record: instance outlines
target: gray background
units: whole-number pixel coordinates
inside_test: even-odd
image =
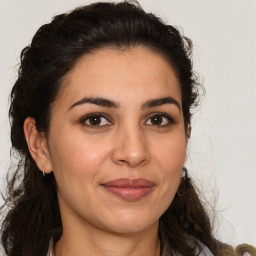
[[[218,237],[224,241],[234,245],[245,242],[256,245],[256,117],[256,35],[255,31],[256,19],[256,0],[250,0],[156,0],[140,0],[141,5],[147,10],[158,14],[165,21],[181,28],[187,36],[191,38],[194,43],[194,65],[207,91],[206,97],[196,112],[193,122],[193,132],[188,148],[188,159],[187,166],[211,211],[211,207],[215,207],[215,213],[212,217],[215,223],[215,231]],[[15,80],[20,51],[28,44],[39,26],[50,21],[51,17],[62,12],[93,1],[69,0],[70,1],[54,0],[35,1],[31,0],[0,0],[0,7],[0,168],[0,178],[1,192],[4,188],[4,178],[10,162],[10,156],[9,125],[7,116],[8,108],[8,97],[12,85]]]

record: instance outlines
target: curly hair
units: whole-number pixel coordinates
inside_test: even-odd
[[[80,7],[70,12],[54,17],[50,23],[42,26],[36,33],[30,45],[24,48],[21,54],[21,61],[17,79],[11,91],[11,102],[9,112],[11,127],[11,135],[12,149],[19,154],[19,163],[8,181],[8,189],[5,204],[2,208],[7,207],[8,211],[3,222],[1,240],[7,256],[23,256],[46,255],[51,237],[56,242],[62,234],[62,226],[57,196],[57,187],[53,173],[43,177],[29,151],[23,131],[23,125],[26,118],[31,117],[35,119],[37,130],[47,133],[51,118],[51,107],[58,94],[64,77],[75,65],[82,56],[106,47],[118,49],[129,48],[139,45],[144,46],[162,55],[172,66],[177,74],[181,88],[183,113],[185,129],[189,129],[192,110],[198,103],[198,91],[199,85],[193,70],[191,57],[192,51],[192,42],[184,36],[174,27],[166,24],[160,19],[151,13],[147,13],[135,2],[123,2],[119,3],[97,3],[86,6]],[[184,196],[176,195],[172,203],[160,219],[160,223],[172,247],[173,252],[188,256],[193,256],[201,243],[205,244],[216,256],[220,255],[218,247],[219,243],[214,239],[209,218],[197,194],[191,179],[186,175],[181,181],[179,191],[186,191]],[[188,242],[188,237],[194,237],[194,243]]]

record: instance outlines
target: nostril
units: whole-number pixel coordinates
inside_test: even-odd
[[[126,163],[128,164],[129,163],[125,160],[119,160],[119,162]]]
[[[130,163],[126,160],[119,160],[118,163],[123,165],[127,165],[130,166]]]
[[[121,159],[116,162],[120,165],[125,165],[131,167],[141,166],[146,164],[147,162],[147,160],[146,159],[138,160],[140,159],[134,160],[136,159],[130,160],[123,160]]]
[[[149,153],[147,148],[146,141],[140,135],[142,134],[136,133],[135,132],[129,136],[128,137],[127,133],[122,133],[122,137],[121,135],[116,142],[114,149],[112,152],[112,158],[113,162],[119,165],[122,165],[131,167],[135,167],[139,165],[144,165],[148,162],[149,158]],[[125,134],[126,136],[123,135]]]

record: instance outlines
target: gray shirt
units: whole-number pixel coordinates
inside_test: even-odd
[[[213,255],[207,247],[201,244],[201,250],[198,249],[197,254],[198,252],[198,256],[213,256]],[[170,256],[170,251],[169,244],[164,241],[163,240],[163,245],[162,252],[161,256]],[[50,244],[47,256],[55,256],[54,251],[54,246],[52,242],[50,242]],[[177,256],[181,256],[179,255],[174,255]]]

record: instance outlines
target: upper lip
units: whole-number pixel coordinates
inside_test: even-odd
[[[124,178],[120,178],[118,179],[112,180],[102,184],[103,186],[110,187],[115,187],[128,188],[145,187],[150,187],[155,185],[155,184],[148,180],[142,178],[134,179]]]

